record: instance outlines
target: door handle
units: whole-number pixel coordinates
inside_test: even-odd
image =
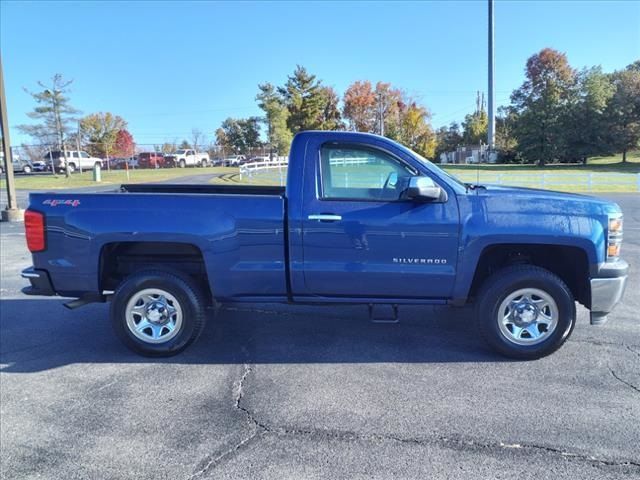
[[[312,214],[308,216],[308,220],[327,221],[331,222],[334,221],[339,221],[343,219],[340,215],[328,214]]]

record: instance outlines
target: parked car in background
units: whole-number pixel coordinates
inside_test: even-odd
[[[245,156],[243,155],[233,155],[225,158],[225,165],[228,166],[240,166],[245,160]]]
[[[224,158],[220,157],[215,157],[210,161],[211,166],[226,166],[226,163]]]
[[[124,169],[128,168],[130,169],[135,168],[135,164],[134,157],[115,157],[109,159],[108,166],[111,169]],[[106,166],[106,162],[107,161],[103,162],[103,166]]]
[[[32,162],[33,170],[35,172],[44,172],[48,170],[49,170],[49,166],[43,161],[35,161],[37,162]]]
[[[173,166],[173,164],[167,161],[167,159],[163,153],[153,152],[143,152],[138,155],[138,160],[137,160],[139,168],[163,168]]]
[[[66,158],[63,151],[53,151],[46,153],[43,157],[43,161],[49,165],[53,159],[53,168],[57,171],[64,171],[68,164],[68,168],[71,173],[80,168],[87,170],[93,169],[95,165],[99,164],[102,168],[102,159],[95,157],[93,157],[84,151],[78,151],[66,150]]]
[[[20,173],[29,174],[34,171],[34,167],[30,161],[24,160],[17,158],[12,158],[13,169],[14,173]],[[4,174],[4,158],[0,158],[0,174]]]
[[[182,168],[189,166],[205,167],[210,165],[210,159],[208,153],[202,152],[198,152],[192,149],[179,149],[170,156],[174,166]]]
[[[242,163],[261,163],[265,164],[271,163],[271,160],[269,156],[253,156],[255,157],[251,157],[248,161]]]

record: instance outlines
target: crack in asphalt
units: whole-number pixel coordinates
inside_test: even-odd
[[[259,420],[251,410],[242,404],[248,379],[254,371],[253,366],[249,363],[244,363],[242,375],[237,383],[234,399],[234,408],[242,412],[251,428],[251,432],[234,445],[215,456],[207,457],[204,466],[188,478],[190,480],[203,476],[219,465],[227,458],[235,454],[243,447],[252,441],[268,435],[283,436],[302,436],[314,439],[326,439],[342,441],[391,442],[421,446],[442,446],[460,451],[477,449],[492,452],[498,452],[508,450],[532,450],[544,452],[569,459],[589,462],[594,465],[608,467],[635,467],[640,473],[640,461],[628,460],[619,461],[609,460],[591,455],[567,451],[557,448],[542,445],[479,441],[479,440],[454,436],[404,437],[388,434],[366,434],[353,431],[324,429],[315,428],[305,429],[283,426],[271,426]],[[639,392],[638,388],[618,377],[613,370],[609,368],[612,376],[621,382]]]
[[[271,429],[257,420],[251,411],[242,405],[246,380],[253,371],[252,365],[248,363],[243,363],[243,372],[237,384],[234,401],[234,408],[244,413],[248,423],[252,427],[250,434],[242,439],[234,445],[215,456],[209,457],[205,462],[204,466],[189,477],[190,480],[203,476],[222,462],[225,458],[234,454],[241,448],[265,432],[269,432]],[[242,348],[243,352],[246,354],[246,349]]]
[[[615,379],[634,390],[639,393],[640,393],[640,388],[636,387],[636,386],[620,377],[611,367],[607,367],[610,373]]]
[[[635,350],[632,346],[627,345],[626,348],[628,350],[633,353],[639,357],[640,357],[640,351]]]

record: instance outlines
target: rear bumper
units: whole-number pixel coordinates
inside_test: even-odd
[[[591,325],[599,325],[607,322],[607,316],[622,299],[626,286],[629,266],[627,262],[622,259],[614,263],[604,265],[599,269],[597,277],[591,279]]]
[[[51,282],[48,272],[45,270],[35,269],[33,266],[23,270],[21,274],[22,278],[28,279],[31,285],[22,289],[22,293],[27,295],[50,296],[56,295],[56,293]]]

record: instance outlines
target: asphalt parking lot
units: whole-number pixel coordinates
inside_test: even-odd
[[[621,205],[625,214],[624,257],[633,265],[625,298],[604,327],[590,327],[587,311],[580,307],[577,327],[564,348],[549,357],[535,362],[512,362],[488,352],[470,323],[469,311],[413,307],[402,309],[399,324],[371,324],[364,307],[309,307],[274,305],[226,305],[210,323],[198,343],[176,358],[149,360],[126,351],[110,330],[107,305],[97,304],[73,311],[65,310],[60,299],[24,297],[19,271],[30,264],[21,224],[0,224],[1,257],[0,302],[0,477],[10,479],[219,479],[396,478],[435,479],[601,479],[640,478],[640,195],[607,195]]]

